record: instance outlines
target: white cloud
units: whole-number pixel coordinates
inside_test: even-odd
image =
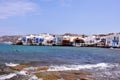
[[[21,0],[13,0],[15,1],[11,0],[7,1],[9,0],[4,0],[0,2],[0,19],[5,19],[13,16],[26,15],[27,13],[34,12],[37,8],[38,7],[37,4],[36,4],[32,2],[27,1],[23,0],[25,1]]]

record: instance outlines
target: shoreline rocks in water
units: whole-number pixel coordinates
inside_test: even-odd
[[[0,66],[0,75],[8,74],[14,72],[14,70],[9,67],[2,65],[4,66]]]
[[[7,80],[119,80],[120,77],[119,76],[116,71],[118,71],[119,67],[117,70],[117,68],[113,71],[110,73],[111,70],[113,70],[113,68],[110,68],[110,70],[108,69],[100,69],[96,70],[92,69],[93,70],[89,69],[74,70],[60,71],[48,71],[48,68],[50,67],[46,66],[38,66],[40,67],[36,66],[38,67],[34,66],[31,66],[27,64],[21,64],[23,65],[18,65],[13,67],[7,66],[0,67],[5,70],[2,71],[4,71],[3,74],[0,74],[1,75],[7,75],[4,77],[11,75],[11,74],[15,74],[15,76],[14,76],[9,79],[4,79]],[[109,76],[111,75],[114,75],[114,77]]]
[[[11,66],[6,66],[6,68],[4,67],[5,69],[3,73],[10,75],[8,74],[13,73],[14,73],[17,75],[12,77],[13,78],[7,79],[5,80],[17,80],[15,79],[20,80],[29,80],[30,76],[33,75],[39,79],[36,79],[31,79],[33,80],[37,80],[41,79],[39,80],[96,80],[88,76],[91,76],[91,73],[83,71],[47,71],[48,69],[48,67],[42,67],[44,66],[36,67],[32,67],[29,65],[16,65],[18,66],[10,67]],[[20,75],[21,71],[25,72],[25,75],[21,74]],[[0,74],[3,75],[5,74]],[[7,73],[8,72],[10,73]]]
[[[19,66],[10,67],[11,69],[19,71],[24,70],[22,69],[27,68],[31,66],[29,65],[17,65]]]
[[[96,80],[90,76],[92,76],[92,74],[91,73],[83,71],[52,71],[48,72],[42,72],[34,74],[39,78],[42,78],[44,80],[59,80],[57,79],[62,80]]]

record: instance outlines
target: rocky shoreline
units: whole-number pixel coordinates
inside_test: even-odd
[[[11,66],[0,66],[0,76],[3,75],[11,76],[11,77],[4,79],[3,77],[3,80],[119,80],[120,78],[118,73],[117,77],[116,75],[114,79],[114,77],[109,77],[110,75],[109,76],[108,71],[106,75],[103,69],[103,71],[101,70],[97,70],[97,73],[91,70],[87,69],[76,70],[60,71],[48,71],[48,67],[46,66],[40,66],[34,67],[28,64],[21,64],[23,65]],[[115,74],[118,72],[114,71],[114,75]],[[100,75],[102,74],[103,76]],[[113,67],[112,69],[114,69]],[[105,71],[107,71],[106,69]]]
[[[33,69],[28,68],[28,71],[27,68],[29,65],[18,65],[20,66],[10,67],[5,67],[7,68],[3,67],[5,68],[1,73],[0,71],[1,75],[6,74],[8,74],[16,72],[25,71],[25,74],[23,75],[17,74],[16,76],[12,77],[9,79],[4,79],[7,80],[17,80],[15,79],[20,80],[29,80],[31,75],[35,75],[33,76],[37,78],[38,79],[31,79],[34,80],[96,80],[90,76],[93,75],[89,72],[81,71],[45,71],[49,68],[45,67],[39,67],[35,69],[31,70]],[[25,69],[26,67],[26,71]]]

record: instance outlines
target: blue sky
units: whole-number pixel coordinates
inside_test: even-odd
[[[120,0],[0,0],[0,35],[13,35],[18,34],[16,35],[23,34],[21,35],[30,34],[48,33],[61,34],[68,33],[87,34],[96,34],[103,33],[116,32],[120,32]]]

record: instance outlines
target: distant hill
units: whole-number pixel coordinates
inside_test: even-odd
[[[12,42],[13,44],[16,43],[16,42],[18,39],[19,38],[22,36],[16,35],[14,36],[1,36],[0,39],[0,43],[8,42]]]

